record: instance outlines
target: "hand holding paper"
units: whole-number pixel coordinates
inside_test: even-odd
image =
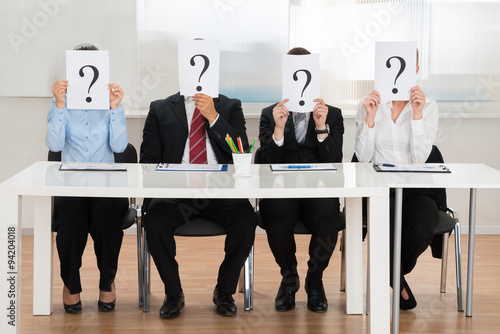
[[[66,98],[66,93],[68,85],[68,80],[60,80],[54,84],[53,89],[52,87],[52,92],[56,101],[56,107],[62,110],[65,106]]]
[[[218,114],[216,110],[215,109],[212,97],[209,96],[205,94],[200,93],[193,95],[193,101],[195,102],[195,106],[199,109],[202,116],[204,117],[211,123],[216,119]]]
[[[109,89],[109,93],[110,107],[113,110],[117,109],[122,99],[123,99],[124,93],[122,89],[119,84],[113,83],[109,83],[111,84],[108,84]]]
[[[413,120],[418,120],[422,118],[422,111],[425,104],[426,97],[422,90],[421,90],[419,86],[414,86],[411,90],[410,102],[413,110]]]

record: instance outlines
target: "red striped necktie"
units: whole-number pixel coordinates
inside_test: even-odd
[[[206,135],[204,118],[201,114],[198,108],[195,108],[191,122],[190,133],[190,158],[189,160],[190,164],[207,164],[206,143]]]

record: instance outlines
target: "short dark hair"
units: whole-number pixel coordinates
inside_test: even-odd
[[[76,46],[75,46],[73,50],[100,50],[97,47],[92,44],[87,43],[83,43]]]
[[[304,55],[311,54],[307,49],[300,47],[297,47],[293,48],[286,54],[291,55]]]

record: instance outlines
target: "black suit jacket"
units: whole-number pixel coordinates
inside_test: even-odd
[[[187,139],[189,138],[188,125],[184,102],[184,97],[178,93],[165,99],[154,101],[150,104],[150,108],[143,131],[143,140],[140,151],[140,163],[181,163]],[[248,150],[248,141],[246,133],[245,121],[240,100],[232,99],[220,94],[218,98],[213,98],[214,106],[219,115],[217,122],[211,127],[206,119],[205,123],[208,136],[218,162],[222,164],[232,163],[232,153],[225,139],[227,133],[235,140],[240,136],[245,150]]]
[[[282,147],[277,146],[272,137],[274,132],[275,124],[273,117],[273,108],[277,105],[275,104],[263,109],[261,114],[259,130],[260,147],[258,161],[261,163],[298,163],[341,162],[342,158],[342,150],[344,127],[341,109],[328,105],[328,113],[326,123],[329,125],[330,133],[324,141],[319,143],[315,131],[315,124],[312,114],[310,117],[307,131],[305,139],[303,143],[298,143],[296,139],[292,115],[289,116],[284,130],[284,143]]]

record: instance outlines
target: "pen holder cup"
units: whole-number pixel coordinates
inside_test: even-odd
[[[250,176],[250,167],[252,159],[252,153],[234,153],[232,154],[235,172],[235,176]]]

